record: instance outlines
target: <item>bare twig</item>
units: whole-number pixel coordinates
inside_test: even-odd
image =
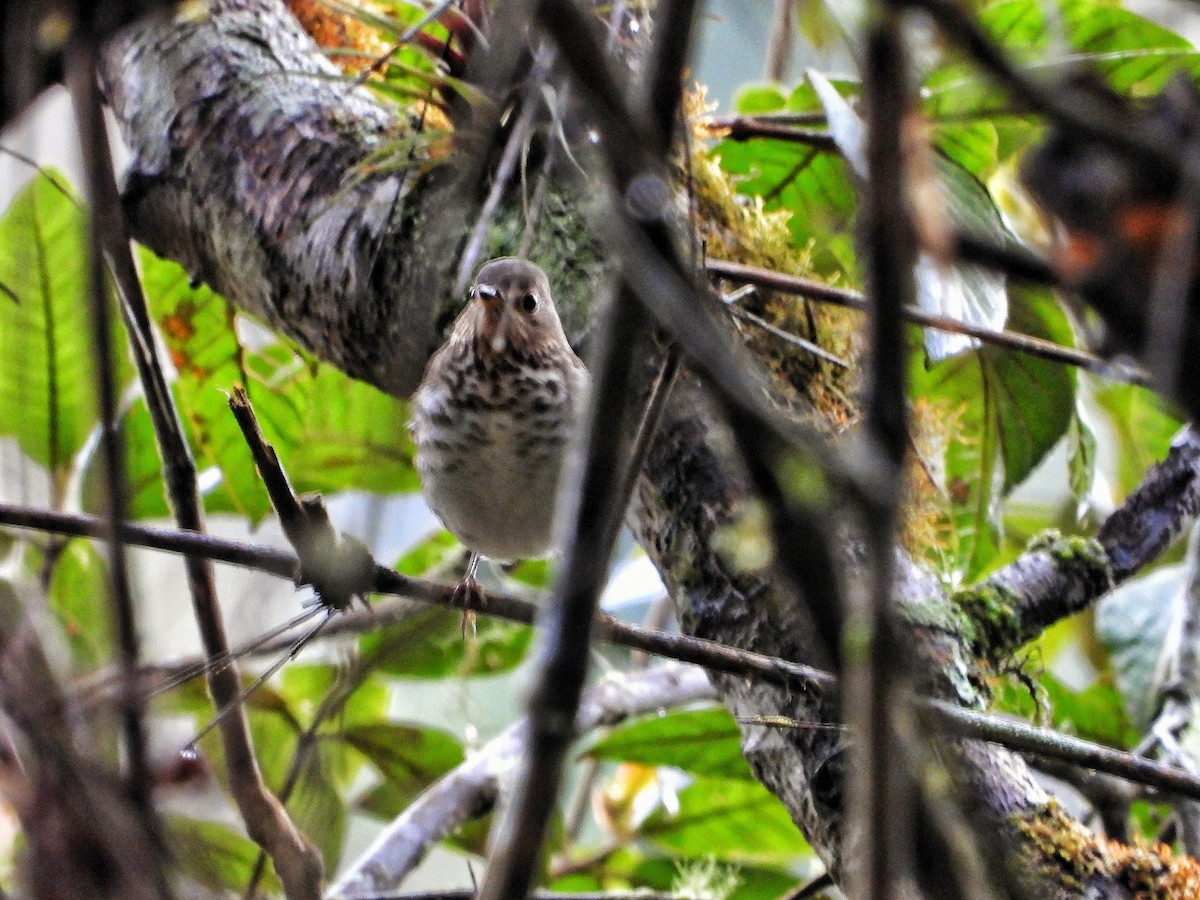
[[[1086,352],[1058,345],[1046,340],[1010,331],[994,331],[910,306],[903,310],[904,318],[912,323],[949,332],[971,336],[983,342],[1051,361],[1078,367],[1110,379],[1139,384],[1148,384],[1148,376],[1139,370],[1114,364]],[[735,282],[751,284],[820,302],[862,310],[867,308],[866,299],[860,292],[725,260],[708,260],[706,267],[710,274]]]
[[[834,138],[826,131],[800,127],[775,120],[756,116],[733,116],[735,117],[711,118],[704,121],[704,126],[709,130],[722,133],[724,137],[736,141],[764,138],[800,144],[831,153],[841,153]]]
[[[858,777],[849,780],[850,827],[856,834],[856,864],[851,869],[851,894],[874,900],[887,900],[912,877],[915,811],[912,773],[902,761],[897,730],[905,713],[903,699],[911,682],[912,653],[902,642],[892,598],[896,573],[895,534],[899,520],[901,471],[908,443],[907,358],[902,312],[914,297],[913,267],[916,261],[916,237],[909,217],[904,174],[903,122],[909,107],[907,66],[898,13],[885,5],[877,10],[867,34],[865,88],[868,110],[868,169],[864,221],[871,343],[865,423],[875,464],[888,474],[879,491],[861,497],[860,518],[867,549],[867,594],[847,608],[842,641],[855,650],[847,655],[843,698],[849,722],[860,737],[851,747]]]
[[[562,570],[544,620],[545,640],[529,705],[529,732],[512,799],[494,833],[493,850],[480,895],[486,900],[523,896],[528,892],[557,797],[563,765],[587,669],[588,649],[599,594],[607,577],[607,565],[640,460],[621,459],[612,436],[621,434],[631,415],[632,368],[650,320],[644,308],[636,302],[629,283],[621,284],[600,334],[594,360],[593,396],[584,426],[583,468]],[[675,126],[681,94],[681,79],[690,41],[694,0],[669,0],[661,5],[651,57],[641,133],[649,137],[649,167],[640,173],[643,177],[662,168]],[[660,243],[669,244],[671,236],[663,219],[665,199],[660,210],[646,209],[648,227]],[[642,431],[643,454],[655,427],[653,419]],[[537,13],[545,23],[547,8],[575,5],[542,2]],[[633,178],[617,178],[622,195],[634,184]],[[553,32],[561,53],[570,53],[558,31]],[[614,86],[613,103],[622,102]],[[615,142],[617,135],[610,132],[605,139]]]
[[[151,799],[152,786],[143,721],[143,703],[135,681],[139,653],[136,619],[124,545],[117,524],[125,519],[127,507],[126,474],[117,400],[117,374],[107,281],[104,270],[105,239],[115,226],[120,227],[121,217],[100,93],[94,76],[97,54],[95,41],[87,34],[76,37],[66,54],[67,74],[84,160],[90,214],[88,280],[96,386],[98,400],[107,523],[108,575],[122,678],[121,704],[124,747],[127,756],[129,793],[153,842],[162,844],[162,829]],[[163,893],[168,893],[161,856],[151,862],[150,879],[160,885]]]
[[[522,753],[531,723],[527,718],[514,724],[432,785],[381,833],[374,843],[344,872],[329,891],[329,898],[370,896],[372,892],[393,889],[417,865],[431,847],[468,820],[480,816],[490,809]],[[673,665],[658,667],[641,674],[605,679],[590,689],[582,699],[573,730],[581,734],[601,726],[614,724],[631,716],[715,697],[715,692],[702,672],[689,666]]]
[[[526,150],[535,119],[540,107],[543,86],[549,76],[554,57],[553,48],[543,47],[536,54],[533,68],[516,124],[510,132],[494,174],[488,195],[478,215],[462,253],[454,286],[455,295],[461,295],[470,283],[484,246],[488,231],[492,224],[497,210],[515,174],[518,161]]]
[[[243,710],[229,708],[239,693],[239,676],[231,661],[217,597],[211,562],[197,554],[187,558],[186,568],[195,614],[209,659],[223,658],[225,665],[207,668],[210,692],[218,709],[227,710],[220,723],[231,793],[245,821],[248,833],[271,857],[290,897],[317,897],[323,865],[315,849],[300,834],[262,781]],[[155,339],[147,306],[134,263],[107,152],[107,135],[99,134],[106,180],[102,187],[110,211],[102,226],[103,244],[120,295],[134,355],[163,462],[165,488],[180,527],[203,533],[204,519],[196,478],[196,467],[155,348]],[[142,697],[136,678],[130,676],[127,688]],[[84,77],[88,84],[95,85],[94,66],[89,66]],[[122,540],[126,529],[118,524],[111,533]]]
[[[922,706],[938,729],[950,734],[996,743],[1011,749],[1059,760],[1114,775],[1134,783],[1145,785],[1174,796],[1200,800],[1200,778],[1185,770],[1143,758],[1137,755],[1020,722],[957,707],[943,701],[931,700]]]
[[[322,499],[316,495],[296,496],[274,449],[265,439],[259,427],[245,390],[237,385],[230,396],[229,405],[241,428],[285,534],[296,550],[300,560],[299,582],[312,585],[324,605],[345,612],[355,597],[363,597],[372,587],[375,564],[366,546],[354,537],[336,532],[332,526]]]
[[[563,562],[550,603],[543,618],[544,642],[538,661],[538,674],[529,702],[529,726],[513,796],[493,835],[493,850],[480,893],[487,900],[524,896],[528,891],[555,804],[567,748],[573,738],[575,714],[587,672],[592,625],[599,595],[607,578],[608,564],[623,512],[618,499],[625,467],[614,435],[623,434],[629,416],[633,358],[645,321],[629,298],[615,300],[600,336],[599,360],[594,360],[593,398],[584,430],[586,446],[579,491]]]
[[[764,75],[770,81],[782,82],[786,79],[789,72],[793,52],[796,28],[795,21],[795,0],[776,0],[768,40],[768,53]]]

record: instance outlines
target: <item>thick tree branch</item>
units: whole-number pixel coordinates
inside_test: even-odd
[[[1136,489],[1103,523],[1094,542],[1076,538],[1047,540],[987,579],[982,585],[962,591],[958,598],[978,629],[975,650],[992,662],[1000,662],[1058,620],[1084,609],[1166,550],[1185,532],[1200,511],[1200,435],[1189,425],[1176,434],[1166,459],[1153,466]]]

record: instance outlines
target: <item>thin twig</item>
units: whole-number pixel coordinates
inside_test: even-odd
[[[1137,368],[1111,363],[1092,354],[1028,335],[1009,331],[995,331],[909,306],[903,310],[904,319],[915,324],[974,337],[983,342],[1047,360],[1085,369],[1108,379],[1143,385],[1148,384],[1148,376]],[[857,291],[836,287],[811,280],[725,260],[709,260],[706,265],[708,273],[730,281],[751,284],[815,301],[865,311],[868,305],[863,294]]]
[[[551,47],[542,47],[536,55],[529,83],[526,88],[516,124],[510,132],[492,180],[491,187],[462,252],[454,287],[455,296],[461,295],[466,289],[475,270],[497,210],[516,172],[517,163],[526,147],[540,106],[542,87],[549,75],[555,53]]]
[[[355,598],[363,596],[371,589],[375,564],[366,545],[351,536],[337,533],[332,526],[322,499],[317,495],[296,496],[274,449],[263,436],[245,390],[235,385],[229,400],[230,408],[242,431],[285,535],[295,548],[300,560],[300,569],[295,573],[300,583],[312,585],[323,605],[344,612]]]
[[[185,565],[195,613],[208,659],[224,659],[224,665],[207,667],[209,690],[218,709],[224,711],[220,725],[231,792],[250,835],[271,857],[290,897],[317,897],[319,890],[322,863],[316,850],[300,834],[262,780],[244,711],[230,708],[240,691],[240,678],[232,660],[218,602],[212,565],[203,555],[189,555]],[[104,250],[117,285],[134,356],[163,463],[164,484],[177,522],[203,542],[204,517],[196,477],[196,467],[156,350],[152,323],[133,259],[110,162],[106,159],[107,182],[104,186],[111,208],[103,227]],[[106,532],[123,541],[127,527],[118,523]],[[136,678],[129,679],[128,689],[142,697]],[[91,66],[85,75],[89,84],[96,82]],[[107,157],[107,137],[101,134],[103,151]]]
[[[117,374],[107,281],[104,266],[106,236],[121,225],[121,211],[114,178],[100,92],[94,75],[98,50],[90,37],[80,36],[67,51],[67,75],[84,161],[90,213],[88,282],[92,330],[92,352],[100,418],[101,452],[104,472],[105,508],[108,521],[108,572],[120,663],[124,680],[122,694],[122,724],[130,794],[145,818],[145,826],[161,840],[161,827],[151,801],[151,781],[143,723],[143,708],[135,677],[139,655],[136,619],[124,545],[116,524],[126,518],[128,491],[117,400]],[[165,878],[159,869],[158,880]]]
[[[757,138],[764,138],[799,144],[832,153],[841,153],[836,141],[827,131],[800,127],[756,116],[736,116],[721,118],[711,118],[704,120],[703,124],[706,129],[715,132],[720,132],[723,137],[736,141],[743,141]]]
[[[915,660],[901,638],[893,597],[896,568],[895,540],[899,521],[901,473],[908,444],[907,357],[902,311],[915,297],[913,270],[917,256],[915,230],[908,213],[903,140],[904,119],[909,107],[907,64],[898,13],[885,5],[875,11],[866,37],[864,89],[869,110],[867,150],[869,176],[865,189],[864,217],[865,267],[869,289],[870,355],[864,420],[875,465],[889,474],[881,490],[861,498],[858,515],[867,546],[865,596],[855,594],[844,619],[843,644],[855,648],[847,655],[843,699],[849,722],[860,738],[850,747],[857,777],[849,780],[849,826],[858,836],[856,863],[851,870],[851,895],[877,900],[890,900],[897,885],[910,883],[916,841],[913,775],[900,753],[901,697],[908,692]]]
[[[545,639],[529,704],[529,732],[513,795],[493,835],[493,849],[480,893],[483,900],[504,900],[527,895],[545,840],[547,827],[557,799],[563,767],[587,670],[589,645],[598,597],[607,577],[607,566],[628,498],[623,491],[632,485],[631,471],[641,460],[623,460],[611,436],[620,434],[631,417],[632,370],[637,350],[648,331],[649,317],[627,282],[621,284],[597,339],[592,400],[585,420],[583,464],[562,570],[543,620]],[[648,136],[648,167],[617,182],[622,195],[633,186],[636,175],[647,176],[662,169],[676,123],[694,8],[693,0],[668,0],[660,5],[643,106],[642,128],[624,137]],[[661,218],[647,224],[653,240],[668,246],[672,237]],[[538,4],[538,17],[547,25],[547,10],[575,9],[573,2],[543,2]],[[560,29],[552,32],[562,54],[570,53]],[[613,103],[621,104],[620,93],[613,84]],[[648,444],[653,421],[642,439]],[[605,136],[615,142],[616,133]]]

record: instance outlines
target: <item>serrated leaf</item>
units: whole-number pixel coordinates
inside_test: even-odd
[[[781,802],[756,780],[703,778],[696,781],[679,793],[679,812],[673,815],[660,808],[642,827],[640,834],[657,845],[688,856],[710,856],[719,860],[785,861],[806,854],[810,849]]]
[[[1139,727],[1148,726],[1159,706],[1165,673],[1160,669],[1163,647],[1172,626],[1180,624],[1182,596],[1187,577],[1186,566],[1178,565],[1159,569],[1147,575],[1131,578],[1116,588],[1096,605],[1096,636],[1109,655],[1117,688],[1133,721]]]
[[[662,716],[646,716],[625,724],[588,746],[584,753],[593,758],[658,766],[674,766],[696,775],[740,779],[753,779],[753,775],[741,752],[739,728],[726,709],[678,711]]]
[[[59,623],[70,647],[72,660],[77,669],[83,671],[95,668],[113,659],[112,629],[110,622],[109,582],[106,563],[92,543],[85,539],[74,539],[68,542],[56,559],[51,577],[48,600],[52,612]]]
[[[76,200],[66,194],[61,177],[50,173],[40,174],[18,193],[0,220],[0,279],[5,296],[0,298],[0,346],[4,346],[9,362],[0,368],[0,435],[13,437],[28,456],[60,477],[65,474],[98,420],[88,279],[87,218]],[[113,349],[119,392],[131,376],[119,315],[112,303]]]

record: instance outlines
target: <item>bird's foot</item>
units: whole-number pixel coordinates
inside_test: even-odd
[[[474,609],[486,606],[487,600],[486,595],[475,576],[473,571],[469,571],[454,588],[451,600],[453,605],[462,608],[461,634],[465,640],[469,632],[473,638],[475,634],[476,613]]]

